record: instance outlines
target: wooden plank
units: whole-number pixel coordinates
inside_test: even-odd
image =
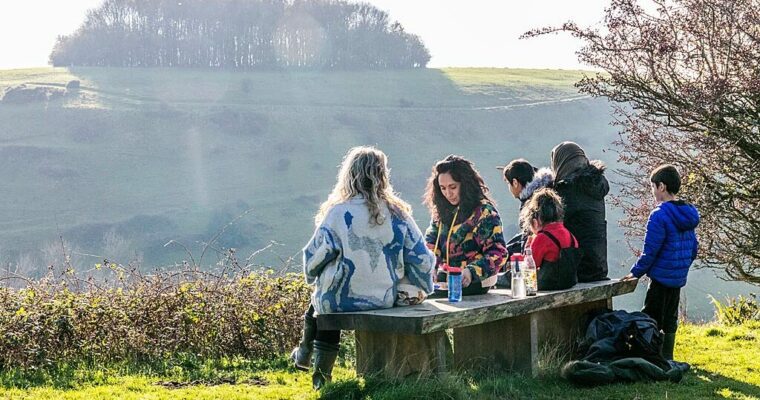
[[[525,315],[538,311],[610,298],[635,291],[637,280],[627,281],[610,280],[599,282],[578,284],[573,288],[561,291],[541,292],[537,296],[518,299],[512,299],[510,290],[502,289],[493,290],[485,295],[464,297],[462,302],[450,303],[445,299],[428,299],[422,304],[414,306],[350,313],[321,314],[318,318],[319,329],[362,330],[380,332],[392,332],[406,334],[421,334],[439,331],[449,328],[458,328],[480,324],[521,315]]]
[[[444,330],[421,335],[409,335],[379,332],[363,331],[356,331],[356,368],[358,374],[366,376],[379,375],[387,379],[395,379],[402,378],[412,375],[424,376],[446,372],[446,355],[448,339]]]
[[[482,370],[502,369],[518,372],[529,372],[532,358],[531,337],[531,319],[529,315],[525,315],[494,321],[479,325],[462,327],[454,329],[454,365],[458,368]]]

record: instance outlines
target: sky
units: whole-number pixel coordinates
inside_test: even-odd
[[[420,36],[432,54],[428,67],[493,67],[571,69],[589,69],[578,62],[575,53],[580,48],[581,42],[564,34],[522,40],[518,39],[521,34],[533,28],[559,24],[571,20],[583,26],[600,23],[609,0],[372,0],[368,2],[389,13],[392,20],[399,21],[407,31]],[[48,57],[58,35],[70,34],[83,22],[87,10],[98,6],[102,0],[1,0],[0,5],[0,69],[46,66]]]

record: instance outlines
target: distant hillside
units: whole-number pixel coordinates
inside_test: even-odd
[[[615,165],[615,154],[607,151],[616,137],[606,101],[585,98],[572,86],[583,74],[579,71],[492,69],[443,69],[361,72],[213,72],[205,70],[58,68],[0,71],[0,90],[17,85],[63,88],[68,81],[78,79],[81,87],[53,100],[18,104],[0,103],[0,179],[3,183],[3,200],[0,204],[0,259],[31,270],[60,259],[59,233],[76,250],[75,261],[86,264],[99,261],[86,253],[125,262],[137,257],[147,266],[180,261],[187,256],[171,240],[183,243],[199,255],[202,242],[211,239],[225,224],[247,209],[253,211],[226,229],[214,246],[235,247],[241,260],[273,240],[282,243],[255,257],[254,262],[281,264],[280,258],[296,257],[291,268],[298,269],[299,251],[313,232],[312,216],[333,185],[341,157],[351,145],[376,144],[389,155],[394,185],[415,208],[415,218],[424,230],[430,219],[419,201],[433,162],[453,152],[474,160],[494,192],[508,235],[516,231],[517,202],[510,197],[495,166],[522,156],[539,165],[548,165],[550,148],[562,140],[573,140],[585,147],[589,155]],[[618,211],[609,206],[610,266],[615,277],[633,260],[617,228]],[[204,263],[215,261],[208,254]]]

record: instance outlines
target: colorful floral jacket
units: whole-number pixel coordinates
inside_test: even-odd
[[[432,250],[436,256],[436,270],[442,264],[446,262],[446,249],[448,248],[449,264],[459,266],[470,270],[473,282],[484,282],[487,278],[495,277],[497,273],[507,262],[507,252],[502,225],[498,212],[492,204],[484,200],[465,221],[450,228],[450,221],[441,222],[433,219],[425,235],[428,248]],[[447,237],[452,228],[450,242],[447,244]]]

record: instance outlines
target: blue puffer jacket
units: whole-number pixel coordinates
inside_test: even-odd
[[[697,254],[698,243],[694,229],[698,225],[700,217],[696,208],[692,205],[682,201],[669,201],[661,204],[651,212],[647,225],[643,251],[640,257],[631,269],[631,273],[638,278],[646,274],[652,279],[667,287],[676,288],[682,287],[686,284],[688,271]]]

